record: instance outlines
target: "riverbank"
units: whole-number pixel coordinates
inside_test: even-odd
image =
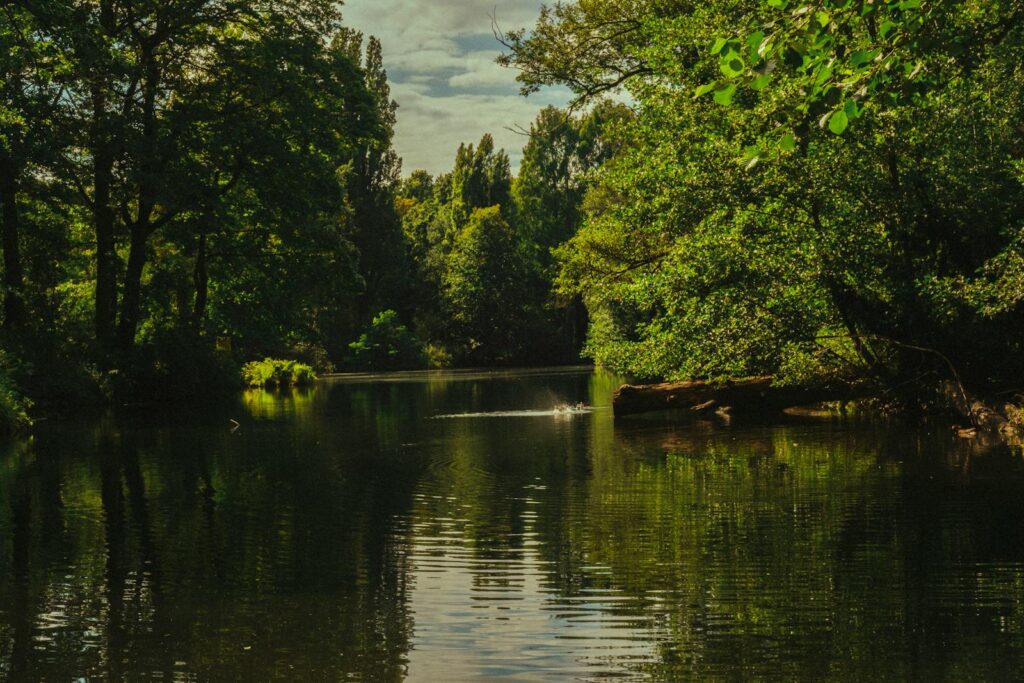
[[[726,419],[738,414],[764,417],[807,406],[827,406],[844,413],[852,404],[867,412],[892,412],[885,402],[882,392],[871,390],[868,386],[808,387],[778,385],[770,375],[715,382],[697,380],[651,384],[625,384],[615,392],[612,400],[614,413],[618,417],[661,411],[674,411],[697,415],[715,414]],[[1018,444],[1024,436],[1024,395],[1016,394],[984,397],[972,395],[959,386],[943,386],[938,392],[942,399],[919,403],[914,414],[948,417],[951,429],[965,438],[980,435],[997,436]],[[904,409],[901,413],[909,417],[912,412]]]

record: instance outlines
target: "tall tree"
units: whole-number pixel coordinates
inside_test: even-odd
[[[467,223],[456,235],[443,277],[444,304],[450,320],[449,339],[452,344],[461,348],[461,356],[466,361],[487,363],[515,358],[520,349],[525,331],[522,293],[525,289],[525,266],[522,262],[515,234],[497,206],[475,210]]]
[[[26,322],[27,314],[25,284],[25,271],[22,255],[22,220],[19,195],[30,172],[52,167],[54,160],[60,151],[61,134],[56,121],[66,64],[61,48],[47,39],[45,26],[34,13],[15,5],[4,8],[0,15],[0,66],[0,232],[4,257],[3,299],[4,323],[5,327],[18,327]]]
[[[633,115],[627,106],[604,100],[583,116],[575,116],[554,107],[544,108],[531,126],[530,137],[524,149],[521,167],[513,185],[517,225],[523,239],[532,249],[540,267],[545,270],[551,266],[550,251],[572,237],[582,222],[581,206],[592,174],[613,156],[618,146],[612,142],[611,128],[618,122],[627,120]]]
[[[366,286],[359,298],[357,316],[364,324],[381,311],[389,309],[405,310],[406,295],[409,288],[407,250],[399,216],[395,209],[395,200],[401,172],[401,160],[393,149],[394,127],[396,123],[398,104],[392,100],[380,40],[371,36],[364,46],[362,34],[349,29],[341,32],[335,39],[334,49],[346,54],[362,67],[364,83],[373,100],[373,106],[367,110],[367,126],[372,128],[375,134],[364,136],[354,150],[346,181],[352,214],[352,240],[359,252],[359,270]]]

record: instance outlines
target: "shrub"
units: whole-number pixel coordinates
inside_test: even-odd
[[[242,379],[246,386],[268,388],[312,385],[316,378],[313,368],[308,365],[291,360],[284,360],[267,358],[262,361],[254,361],[246,364],[242,370]]]
[[[13,369],[10,357],[0,350],[0,434],[9,434],[19,429],[29,426],[31,421],[27,413],[31,406],[31,402],[21,394],[12,376]]]
[[[443,369],[452,367],[454,364],[454,359],[452,354],[448,349],[441,345],[437,344],[426,344],[424,351],[428,367],[432,369]]]
[[[376,316],[359,340],[349,345],[351,353],[349,363],[354,369],[367,370],[398,370],[419,369],[425,367],[427,362],[422,343],[406,326],[400,323],[397,312],[388,309]]]

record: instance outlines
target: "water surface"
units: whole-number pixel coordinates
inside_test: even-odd
[[[937,430],[816,420],[777,425],[686,423],[659,417],[614,421],[608,404],[617,378],[582,370],[514,373],[434,373],[328,380],[309,393],[250,393],[231,410],[125,416],[90,422],[43,425],[33,440],[0,447],[0,680],[420,680],[872,680],[1009,680],[1024,669],[1024,458],[1010,449],[985,449]]]

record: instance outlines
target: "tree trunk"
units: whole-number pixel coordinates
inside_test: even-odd
[[[208,283],[209,279],[207,259],[207,237],[204,231],[200,236],[193,277],[195,290],[195,296],[192,314],[192,321],[194,326],[199,327],[205,317],[208,297]]]
[[[4,327],[14,328],[24,324],[26,317],[24,294],[24,279],[19,240],[19,216],[17,204],[17,170],[12,159],[6,156],[0,158],[0,212],[2,212],[2,236],[4,275],[3,279],[4,291]]]
[[[141,301],[142,277],[146,261],[146,251],[149,232],[147,225],[134,225],[131,230],[131,240],[128,261],[125,274],[120,323],[118,330],[118,349],[125,353],[130,352],[133,348],[139,320]]]
[[[93,160],[93,218],[97,251],[96,258],[95,335],[103,357],[111,348],[115,333],[117,309],[117,261],[115,241],[115,218],[111,203],[115,155],[112,146],[106,87],[103,77],[97,73],[91,85],[92,115],[92,127],[90,143]],[[113,6],[111,0],[103,0],[100,4],[100,22],[104,36],[112,36],[115,30],[114,23]],[[102,72],[105,67],[102,63],[93,65],[94,70]]]
[[[616,392],[613,399],[614,414],[618,416],[665,410],[685,410],[700,412],[717,408],[730,408],[738,412],[765,414],[781,412],[787,408],[818,403],[856,398],[856,394],[847,389],[784,387],[773,386],[773,377],[755,377],[717,384],[699,381],[637,386],[625,385]]]
[[[131,226],[129,256],[125,274],[120,323],[118,331],[118,349],[124,353],[130,352],[134,345],[140,314],[142,295],[142,278],[147,256],[146,252],[148,239],[154,228],[152,220],[156,206],[156,171],[158,165],[156,135],[156,99],[159,82],[159,73],[152,49],[143,52],[142,59],[146,66],[146,74],[143,96],[142,118],[144,143],[141,164],[142,173],[137,192],[137,215]]]
[[[113,156],[103,140],[94,151],[94,194],[93,217],[97,251],[96,256],[95,332],[97,341],[102,351],[108,351],[113,341],[116,323],[117,296],[117,260],[115,242],[115,216],[110,204],[111,195]]]

